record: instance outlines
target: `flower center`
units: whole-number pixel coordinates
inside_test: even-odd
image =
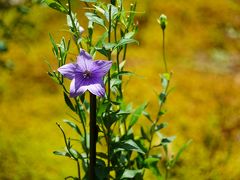
[[[87,70],[83,73],[83,78],[88,78],[86,79],[90,78],[91,74],[91,72]]]

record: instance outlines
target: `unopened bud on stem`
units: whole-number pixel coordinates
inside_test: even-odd
[[[158,20],[157,20],[160,25],[162,29],[162,30],[166,30],[165,29],[167,25],[167,16],[163,14],[161,14]]]

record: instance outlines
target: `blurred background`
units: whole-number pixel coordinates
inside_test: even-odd
[[[171,153],[175,154],[182,144],[192,139],[192,143],[183,154],[177,165],[171,172],[171,179],[186,180],[194,179],[219,180],[240,180],[240,157],[239,153],[240,145],[240,98],[239,94],[240,82],[240,0],[220,0],[216,1],[202,0],[189,1],[185,0],[138,0],[138,14],[136,20],[139,24],[138,38],[140,46],[133,45],[129,48],[127,68],[135,72],[138,76],[131,78],[125,89],[126,98],[136,106],[149,99],[149,110],[154,114],[157,102],[156,93],[161,90],[159,74],[163,71],[161,44],[162,40],[161,31],[156,19],[163,13],[168,16],[168,25],[166,31],[167,62],[174,75],[170,86],[174,89],[168,99],[166,108],[169,113],[161,120],[170,124],[163,132],[167,135],[174,135],[178,136],[171,146]],[[68,39],[66,20],[65,16],[35,1],[23,0],[0,0],[0,180],[23,180],[27,179],[56,180],[62,179],[67,176],[76,174],[76,168],[74,163],[68,159],[53,155],[53,150],[62,149],[64,145],[61,133],[54,122],[61,122],[65,118],[69,118],[68,110],[64,102],[61,90],[47,75],[48,67],[46,60],[55,66],[56,62],[51,50],[51,44],[48,36],[50,32],[58,43],[63,35]],[[86,25],[86,18],[81,4],[76,3],[74,9],[78,11],[78,18],[81,24]]]

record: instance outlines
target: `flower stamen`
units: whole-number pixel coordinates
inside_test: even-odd
[[[83,73],[83,78],[85,79],[89,79],[91,76],[91,72],[87,70],[84,72]]]

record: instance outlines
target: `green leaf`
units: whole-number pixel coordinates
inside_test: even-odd
[[[114,18],[115,20],[118,14],[118,8],[112,5],[113,4],[108,4],[108,8],[105,12],[105,16],[108,21],[109,21],[109,11],[111,6],[111,19],[113,22]]]
[[[125,65],[126,61],[127,60],[123,60],[121,63],[120,61],[119,68],[121,71]]]
[[[161,145],[166,145],[172,142],[176,137],[174,136],[170,136],[172,137],[166,137],[162,138],[161,143]]]
[[[154,127],[154,132],[158,131],[166,127],[167,127],[168,124],[166,123],[162,123],[157,125]]]
[[[72,148],[69,150],[74,159],[82,158],[81,157],[81,156],[79,152]]]
[[[64,98],[65,102],[70,109],[75,112],[75,109],[70,99],[66,93],[64,91]]]
[[[53,46],[53,50],[55,55],[57,56],[58,54],[58,49],[56,44],[51,34],[49,33],[50,40]]]
[[[138,41],[134,39],[128,39],[122,38],[124,39],[121,39],[115,47],[115,49],[119,47],[121,47],[127,44],[134,43],[138,44]]]
[[[95,47],[95,51],[96,50],[102,54],[103,55],[107,57],[109,55],[110,51],[105,49],[104,47],[102,48]]]
[[[167,86],[168,87],[171,76],[171,74],[169,73],[163,73],[161,76],[161,80],[163,89],[166,90]]]
[[[141,125],[141,134],[143,138],[144,139],[146,139],[149,143],[150,141],[150,139],[145,132],[143,127]]]
[[[82,134],[78,126],[74,123],[68,120],[63,120],[63,121],[76,131],[78,134],[82,136]]]
[[[133,31],[131,32],[129,32],[124,35],[124,38],[127,39],[131,39],[135,34],[135,32]]]
[[[97,178],[97,180],[103,180],[107,179],[108,173],[108,168],[106,166],[105,162],[103,160],[99,159],[97,159],[96,162],[95,170]]]
[[[170,165],[172,168],[179,159],[181,155],[190,144],[191,144],[192,140],[188,140],[190,141],[186,141],[188,142],[184,144],[183,145],[179,150],[176,156],[172,161]]]
[[[113,78],[112,80],[111,78],[110,84],[111,88],[115,86],[116,86],[120,85],[122,81],[119,79]]]
[[[160,177],[162,176],[159,170],[158,165],[157,165],[160,159],[160,157],[150,157],[144,160],[144,165],[145,163],[146,168],[150,169],[155,176]]]
[[[112,125],[114,123],[118,120],[117,115],[118,111],[114,112],[106,113],[103,117],[103,121],[106,128],[109,129]]]
[[[105,14],[105,10],[101,7],[97,5],[93,5],[94,8],[95,6],[96,11],[97,11],[104,15]]]
[[[119,142],[115,144],[115,149],[114,147],[115,152],[124,150],[129,151],[134,151],[144,154],[146,153],[131,139],[123,142]]]
[[[67,17],[67,23],[72,33],[76,33],[76,30],[79,36],[84,30],[83,27],[81,27],[78,21],[76,14],[73,14],[72,12],[73,23],[71,18],[68,14]]]
[[[95,46],[95,47],[99,47],[103,44],[104,44],[105,39],[108,37],[108,32],[103,33],[102,35],[98,40]]]
[[[142,173],[144,171],[142,169],[136,170],[125,169],[123,174],[120,179],[129,178],[133,179],[131,178],[133,178],[138,174]]]
[[[100,18],[100,17],[95,14],[90,12],[86,12],[85,14],[89,21],[91,21],[102,26],[106,29],[107,29],[105,25],[104,20]]]
[[[48,74],[52,80],[54,80],[58,85],[59,83],[59,81],[56,75],[56,74],[49,72],[48,73]]]
[[[50,7],[56,10],[67,14],[68,12],[68,10],[60,3],[55,0],[44,0],[45,3]]]
[[[164,103],[166,100],[167,94],[162,92],[161,94],[160,92],[159,99],[160,103]]]
[[[129,128],[130,129],[138,120],[140,116],[143,112],[147,106],[147,105],[146,101],[145,103],[138,107],[132,115],[132,117],[130,121],[128,129]]]
[[[53,153],[56,155],[65,156],[70,157],[69,153],[64,151],[54,151]]]
[[[116,43],[104,43],[103,46],[106,50],[112,50],[116,45]]]
[[[97,152],[97,156],[98,156],[104,159],[108,159],[108,155],[102,152]]]
[[[151,122],[153,123],[153,121],[149,113],[145,111],[143,111],[143,115]]]

